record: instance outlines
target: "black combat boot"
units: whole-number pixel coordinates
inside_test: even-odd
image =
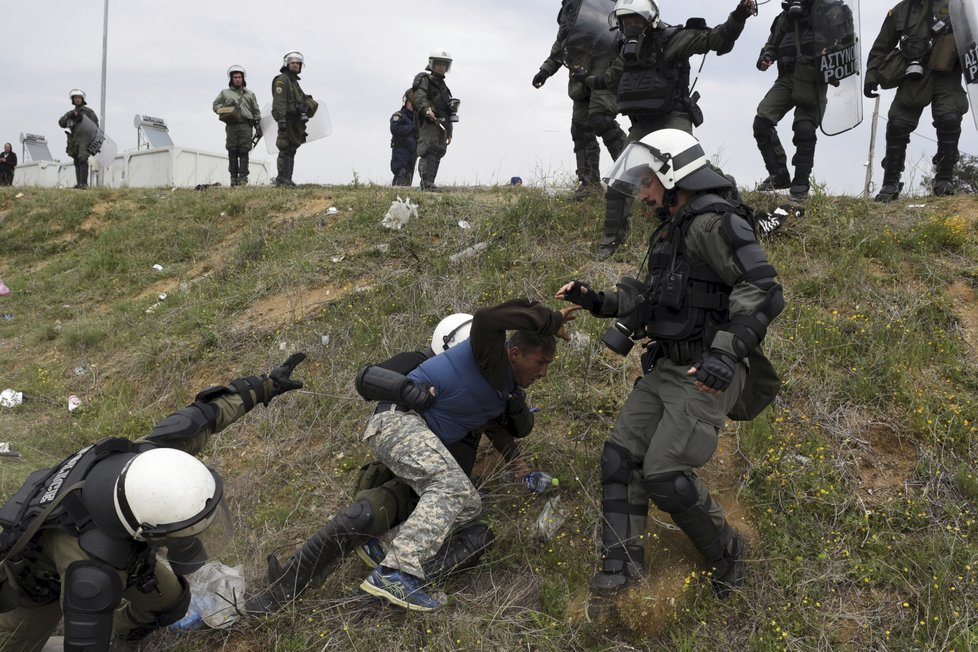
[[[791,178],[787,166],[787,157],[777,133],[775,125],[768,120],[756,115],[753,126],[754,136],[769,176],[760,183],[757,189],[761,191],[770,191],[788,188],[791,184]]]
[[[428,154],[425,158],[423,170],[421,178],[421,190],[431,192],[440,192],[440,188],[436,187],[434,182],[440,165],[440,157]]]
[[[907,146],[909,142],[910,135],[917,124],[899,120],[892,120],[887,124],[886,135],[886,148],[884,157],[881,163],[884,173],[881,187],[875,198],[876,202],[889,202],[898,199],[904,184],[900,181],[904,166]]]
[[[599,259],[606,259],[615,253],[624,241],[627,235],[629,226],[629,215],[632,198],[609,187],[605,194],[606,202],[606,211],[604,227],[604,236],[599,244],[598,253]]]
[[[229,164],[228,169],[230,177],[230,186],[238,186],[239,165],[238,150],[228,150]]]
[[[83,161],[76,165],[76,172],[77,184],[75,187],[79,189],[88,189],[89,165],[87,161]]]
[[[932,160],[935,167],[935,174],[932,187],[934,196],[948,196],[954,194],[954,186],[953,179],[954,169],[959,157],[958,144],[961,132],[961,116],[956,114],[942,114],[936,118],[934,122],[937,138],[937,150]]]
[[[795,202],[801,202],[808,198],[810,187],[810,178],[814,163],[814,158],[817,139],[816,124],[809,120],[802,120],[793,123],[793,143],[796,149],[792,162],[795,172],[789,188],[789,198]]]
[[[247,185],[248,183],[250,159],[249,152],[246,150],[241,150],[238,159],[238,168],[237,185]]]
[[[265,591],[255,595],[246,601],[245,612],[254,614],[273,613],[298,597],[313,584],[321,584],[330,570],[348,553],[368,539],[368,532],[374,517],[371,502],[361,499],[346,508],[321,528],[282,566],[274,555],[268,555],[268,575],[269,585]]]

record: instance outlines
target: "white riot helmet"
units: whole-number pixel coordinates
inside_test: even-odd
[[[83,90],[75,88],[69,91],[69,100],[76,96],[80,96],[84,103],[87,99],[86,95]]]
[[[436,355],[444,352],[468,339],[473,318],[472,314],[462,313],[455,313],[441,320],[434,330],[431,343],[431,347]]]
[[[446,74],[450,71],[453,59],[447,51],[442,49],[435,49],[429,54],[428,65],[429,70],[431,70],[435,63],[442,62],[446,64]]]
[[[244,67],[239,65],[231,65],[227,70],[227,76],[229,81],[231,80],[232,74],[236,72],[241,73],[242,77],[246,79],[246,71]]]
[[[83,492],[83,499],[98,527],[111,535],[129,536],[141,541],[194,536],[202,532],[211,524],[223,496],[223,484],[218,474],[190,454],[172,448],[157,448],[142,453],[113,455],[94,467],[88,477]]]
[[[677,129],[663,129],[651,133],[640,140],[629,144],[623,151],[604,178],[608,186],[628,195],[637,196],[641,187],[649,178],[649,174],[655,174],[667,191],[678,188],[694,191],[729,188],[733,183],[711,166],[698,140],[687,132]]]
[[[608,24],[611,29],[617,28],[621,29],[620,19],[627,15],[637,15],[643,18],[648,23],[648,27],[653,29],[658,26],[660,13],[657,4],[654,0],[617,0],[614,8],[608,17]]]
[[[296,62],[300,63],[300,69],[304,69],[304,58],[301,52],[296,51],[292,51],[283,56],[283,67],[288,67],[289,63]]]

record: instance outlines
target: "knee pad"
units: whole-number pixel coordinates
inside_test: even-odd
[[[817,141],[816,124],[809,120],[800,120],[792,124],[793,135],[793,143],[797,146],[807,144],[813,145]]]
[[[673,514],[681,512],[696,504],[698,496],[695,488],[689,476],[682,472],[672,472],[648,477],[643,481],[643,485],[652,501],[658,508],[667,513]]]
[[[956,139],[961,135],[961,126],[962,116],[954,113],[946,113],[936,116],[933,124],[937,133],[939,141],[941,136],[950,136]]]
[[[758,143],[765,144],[769,143],[772,139],[771,138],[772,131],[774,131],[776,127],[770,120],[759,115],[756,115],[753,122],[753,136]]]
[[[892,120],[888,122],[886,129],[886,138],[888,143],[906,145],[909,141],[911,133],[917,124],[901,120]]]
[[[605,441],[600,462],[602,484],[630,484],[636,464],[632,459],[631,452],[621,446],[609,441]]]
[[[576,121],[572,121],[570,131],[572,139],[575,145],[575,151],[585,148],[594,137],[594,133],[590,128],[588,124]]]
[[[357,500],[342,510],[335,518],[335,522],[338,530],[347,533],[357,533],[366,531],[374,519],[374,511],[373,506],[369,500]]]
[[[614,117],[608,114],[598,113],[590,115],[588,119],[589,125],[592,131],[599,136],[603,136],[606,132],[619,128],[618,124]]]
[[[113,612],[121,602],[123,590],[122,581],[117,572],[108,565],[94,561],[85,560],[74,562],[68,566],[63,581],[63,602],[65,638],[64,645],[66,650],[101,649],[109,644],[112,634]]]

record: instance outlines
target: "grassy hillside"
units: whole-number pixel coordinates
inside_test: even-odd
[[[291,611],[227,631],[157,636],[150,649],[311,650],[632,650],[965,650],[978,649],[976,422],[978,418],[978,265],[978,205],[971,197],[914,199],[888,206],[818,195],[810,199],[807,214],[765,245],[785,287],[788,307],[769,334],[765,347],[787,382],[776,404],[752,423],[727,423],[718,454],[702,474],[753,546],[747,587],[725,603],[715,600],[692,549],[666,518],[650,519],[649,578],[622,602],[621,622],[586,623],[581,609],[596,557],[600,508],[598,454],[638,370],[637,360],[608,353],[599,340],[609,323],[586,316],[573,323],[574,341],[560,347],[549,376],[529,392],[540,413],[528,444],[533,465],[558,475],[569,519],[552,542],[534,542],[531,527],[546,498],[527,495],[488,450],[481,468],[487,518],[498,534],[497,545],[479,569],[446,582],[450,605],[430,616],[409,615],[350,597],[367,569],[354,557]],[[368,455],[358,439],[372,408],[357,397],[351,383],[359,366],[424,344],[440,317],[520,295],[547,300],[564,281],[577,277],[605,287],[635,270],[651,226],[646,218],[636,218],[628,249],[607,263],[592,256],[604,209],[600,198],[574,205],[530,188],[483,189],[417,196],[420,216],[396,232],[379,223],[397,192],[379,187],[331,187],[281,191],[265,188],[77,192],[18,188],[0,190],[0,276],[13,291],[1,299],[0,387],[22,390],[28,399],[18,408],[0,408],[0,442],[11,442],[23,458],[0,458],[0,495],[9,496],[33,469],[56,463],[70,452],[103,436],[139,436],[205,386],[268,370],[297,350],[310,354],[296,374],[307,386],[255,411],[214,438],[205,459],[224,476],[237,531],[221,561],[243,565],[253,588],[263,581],[265,554],[290,552],[350,499],[354,472]],[[453,264],[450,256],[480,241],[491,245],[477,256]],[[66,410],[70,393],[82,398],[80,411]]]

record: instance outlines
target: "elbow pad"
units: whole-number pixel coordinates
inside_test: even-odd
[[[422,384],[414,382],[404,375],[377,365],[367,365],[358,374],[354,384],[358,392],[366,401],[387,401],[394,402],[416,411],[421,412],[431,406],[435,399],[428,391],[428,387]]]
[[[738,360],[744,359],[764,339],[768,326],[784,309],[784,300],[781,286],[769,278],[765,300],[753,313],[733,315],[726,329],[733,335],[733,345]]]

